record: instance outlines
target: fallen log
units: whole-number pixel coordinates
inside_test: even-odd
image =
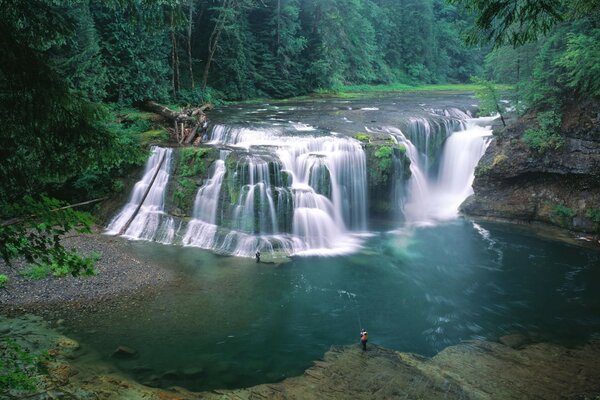
[[[204,110],[212,108],[212,104],[206,104],[200,107],[192,107],[185,108],[181,111],[176,111],[152,101],[147,101],[143,103],[144,109],[158,114],[172,122],[174,128],[172,131],[173,139],[180,144],[199,143],[197,140],[193,140],[198,136],[201,137],[208,125],[206,116]]]
[[[55,212],[63,210],[91,204],[106,200],[110,197],[103,197],[95,199],[74,204],[69,205],[57,208],[51,209],[50,212]],[[0,227],[10,226],[27,220],[32,219],[38,217],[35,215],[30,215],[22,217],[17,217],[6,220],[0,222]]]
[[[137,206],[133,213],[121,229],[118,234],[123,235],[127,230],[132,222],[135,218],[139,212],[149,193],[166,158],[166,152],[162,157],[147,188],[140,202]]]

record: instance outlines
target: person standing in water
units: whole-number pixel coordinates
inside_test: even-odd
[[[366,347],[368,340],[368,333],[365,329],[361,329],[360,335],[360,339],[362,346],[363,351],[366,351]]]
[[[257,250],[255,254],[256,259],[256,263],[259,263],[260,261],[260,257],[261,255],[259,250]]]

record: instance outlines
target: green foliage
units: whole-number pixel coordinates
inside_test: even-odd
[[[475,24],[471,29],[469,39],[471,43],[491,43],[498,47],[504,44],[520,45],[536,39],[538,35],[547,33],[551,28],[564,19],[562,7],[562,1],[558,0],[449,0],[455,4],[459,4],[474,12],[476,16]]]
[[[196,183],[192,180],[187,178],[181,178],[177,180],[180,189],[175,191],[173,194],[173,200],[177,206],[183,210],[188,210],[191,206],[197,187]]]
[[[568,32],[567,37],[566,49],[556,60],[556,66],[564,68],[564,74],[561,79],[563,80],[566,86],[582,94],[589,94],[593,96],[600,97],[600,81],[597,79],[600,74],[600,29],[594,29],[588,32]]]
[[[0,207],[0,216],[9,223],[0,227],[0,254],[5,262],[9,263],[14,258],[23,257],[31,264],[39,265],[50,264],[56,264],[67,268],[67,272],[75,276],[81,274],[87,275],[93,272],[93,258],[79,256],[76,252],[65,249],[61,243],[61,236],[70,231],[82,233],[89,232],[92,221],[88,214],[76,211],[70,208],[62,209],[64,203],[43,195],[39,199],[34,199],[29,196],[25,196],[20,203],[6,204]]]
[[[379,166],[381,170],[385,173],[389,173],[393,166],[393,149],[388,146],[380,146],[374,154],[379,161]]]
[[[42,353],[34,354],[24,348],[13,339],[8,338],[0,340],[0,393],[9,390],[16,390],[26,392],[31,392],[35,391],[40,381],[40,375],[44,373],[44,369],[41,364],[48,359],[47,353]]]
[[[30,279],[37,280],[43,279],[51,275],[55,277],[64,277],[68,275],[79,275],[90,276],[96,274],[95,263],[101,258],[101,254],[97,252],[93,252],[89,257],[83,257],[75,252],[71,252],[59,261],[55,259],[48,263],[31,264],[28,268],[21,272],[21,275]],[[77,269],[77,273],[73,274]]]
[[[4,288],[8,284],[9,280],[8,276],[4,275],[5,274],[0,274],[0,288]]]
[[[359,132],[354,135],[354,138],[362,142],[368,143],[370,141],[370,137],[368,134]]]
[[[527,129],[523,136],[523,141],[533,150],[539,153],[543,153],[549,150],[558,150],[564,145],[565,141],[564,136],[560,133],[561,117],[559,114],[554,111],[549,111],[545,112],[539,112],[537,116],[539,127],[538,129]]]
[[[45,278],[49,276],[51,272],[47,264],[37,265],[39,264],[32,264],[24,270],[20,272],[20,275],[32,280],[40,280]]]
[[[572,218],[576,215],[576,211],[562,204],[557,204],[552,210],[553,215],[560,218],[566,218],[570,219]]]
[[[472,77],[472,82],[478,86],[475,96],[480,102],[479,108],[480,110],[480,115],[484,116],[488,116],[496,114],[500,114],[502,116],[506,111],[505,105],[501,102],[499,90],[493,82],[477,77]]]
[[[184,177],[195,177],[206,172],[208,167],[207,162],[207,155],[211,153],[213,149],[200,147],[201,148],[191,147],[188,147],[181,149],[178,175]]]
[[[600,224],[600,209],[598,208],[591,208],[586,211],[586,216],[591,219],[594,223]]]

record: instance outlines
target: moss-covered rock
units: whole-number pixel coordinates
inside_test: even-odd
[[[389,216],[397,212],[402,200],[397,198],[396,193],[402,196],[405,192],[406,183],[410,177],[410,160],[407,155],[405,145],[398,144],[389,138],[383,138],[371,137],[368,144],[363,145],[366,154],[367,168],[367,177],[369,192],[369,211],[372,216]]]
[[[176,150],[171,180],[172,179],[167,196],[167,210],[173,214],[179,216],[192,216],[194,200],[198,189],[209,176],[210,171],[210,167],[218,157],[218,150],[212,147],[187,147]]]

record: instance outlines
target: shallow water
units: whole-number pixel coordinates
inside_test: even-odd
[[[334,344],[356,344],[360,327],[369,329],[371,342],[394,349],[431,356],[446,347],[473,338],[495,340],[504,334],[516,332],[567,345],[577,344],[600,332],[600,252],[541,237],[518,226],[483,222],[477,224],[461,219],[449,223],[393,232],[376,232],[364,242],[361,252],[348,256],[326,257],[299,257],[279,266],[232,257],[221,257],[204,250],[144,242],[130,243],[138,256],[174,270],[181,278],[181,284],[166,290],[144,303],[105,311],[92,321],[71,323],[70,328],[81,341],[97,350],[105,359],[136,379],[165,387],[176,385],[195,390],[242,387],[277,380],[300,374]],[[139,350],[139,359],[117,361],[109,356],[118,345],[126,345]]]

